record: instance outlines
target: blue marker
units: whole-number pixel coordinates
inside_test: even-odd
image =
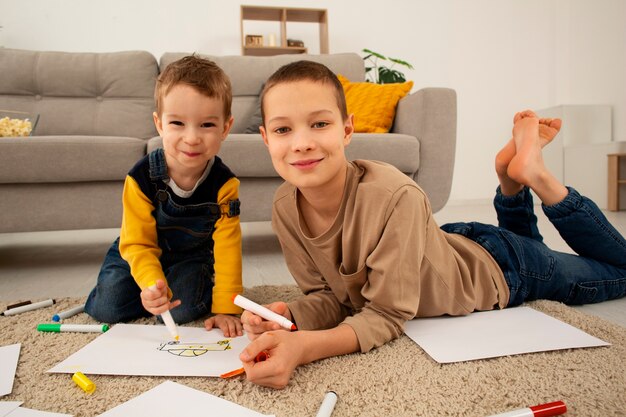
[[[77,306],[73,308],[66,310],[60,313],[56,314],[52,317],[52,321],[56,322],[60,322],[62,320],[83,312],[84,310],[85,305],[83,304],[84,305]]]

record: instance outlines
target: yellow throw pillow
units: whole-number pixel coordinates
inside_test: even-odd
[[[351,82],[346,78],[341,75],[337,76],[342,85],[345,93],[348,113],[354,115],[355,132],[366,133],[385,133],[389,131],[392,125],[395,115],[395,111],[398,101],[409,93],[413,85],[412,80],[404,83],[382,84],[377,84],[366,82]]]

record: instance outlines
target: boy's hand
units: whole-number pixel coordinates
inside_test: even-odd
[[[243,328],[246,332],[250,340],[254,340],[267,331],[284,329],[279,324],[274,322],[265,320],[261,317],[245,309],[241,316],[241,320],[243,324]],[[292,317],[286,303],[279,301],[264,306],[272,311],[285,317],[292,321]]]
[[[147,288],[143,289],[140,295],[143,307],[149,312],[154,315],[159,315],[168,310],[170,310],[180,305],[182,301],[178,300],[170,302],[168,298],[168,293],[167,286],[164,280],[160,279],[156,281],[156,289]]]
[[[272,331],[261,335],[244,349],[240,355],[241,360],[246,373],[246,379],[254,383],[268,387],[281,389],[286,387],[297,366],[301,364],[304,352],[307,348],[306,344],[301,337],[305,332]],[[255,362],[254,359],[262,350],[268,352],[268,359],[261,362]]]
[[[243,335],[243,327],[241,321],[238,317],[224,314],[218,314],[205,320],[204,325],[207,330],[211,330],[213,328],[218,328],[222,330],[225,337],[235,337]]]

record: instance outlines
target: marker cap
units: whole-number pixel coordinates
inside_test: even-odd
[[[96,388],[95,384],[81,372],[77,372],[73,374],[72,379],[76,384],[77,385],[87,393],[90,394],[94,392]]]

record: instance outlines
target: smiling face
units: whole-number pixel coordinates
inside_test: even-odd
[[[163,140],[163,146],[170,176],[177,182],[177,178],[200,177],[204,170],[208,161],[218,153],[233,124],[233,118],[224,116],[224,105],[222,100],[204,95],[192,86],[184,84],[177,84],[163,97],[161,114],[154,113],[154,121],[157,129]]]
[[[352,116],[344,120],[338,105],[334,88],[328,84],[305,79],[297,81],[278,83],[265,92],[263,102],[265,122],[261,129],[263,140],[267,146],[275,169],[281,177],[298,188],[303,193],[311,192],[334,193],[342,194],[345,180],[346,159],[344,149],[349,143],[353,134]]]

